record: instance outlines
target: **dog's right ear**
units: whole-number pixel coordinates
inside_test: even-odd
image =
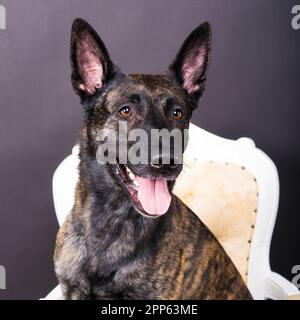
[[[70,53],[71,57],[72,75],[72,82],[74,90],[82,99],[95,93],[102,88],[105,83],[112,78],[115,72],[113,63],[110,59],[109,54],[102,40],[93,28],[85,21],[82,19],[78,18],[73,21],[71,36],[71,49]]]

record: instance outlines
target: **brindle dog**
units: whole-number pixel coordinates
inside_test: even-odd
[[[238,271],[217,240],[200,219],[171,192],[176,177],[183,168],[173,160],[168,164],[150,162],[146,164],[99,164],[96,155],[98,144],[97,135],[99,130],[112,127],[121,120],[126,121],[129,130],[140,127],[148,131],[153,128],[170,130],[176,128],[183,130],[188,127],[191,116],[204,90],[211,49],[211,29],[208,23],[202,24],[188,36],[165,75],[125,75],[112,62],[102,40],[87,22],[77,18],[72,25],[71,48],[72,82],[75,92],[80,96],[85,115],[80,137],[80,151],[79,180],[76,191],[74,206],[58,233],[55,254],[55,270],[65,299],[252,299],[250,294]]]

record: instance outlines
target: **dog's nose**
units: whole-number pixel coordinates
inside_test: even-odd
[[[154,168],[160,169],[165,168],[176,169],[179,165],[179,161],[177,158],[168,156],[169,155],[155,155],[157,156],[153,156],[150,162],[150,165]]]

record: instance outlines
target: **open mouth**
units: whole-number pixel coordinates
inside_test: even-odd
[[[160,216],[164,214],[168,211],[171,201],[171,197],[168,186],[168,182],[166,178],[146,178],[136,175],[131,171],[127,165],[121,164],[117,160],[116,167],[116,173],[119,177],[125,186],[127,190],[136,209],[143,215],[150,217],[156,217]]]

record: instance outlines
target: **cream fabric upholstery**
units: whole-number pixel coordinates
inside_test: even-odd
[[[288,296],[288,300],[300,300],[300,294],[293,294]]]
[[[241,274],[245,282],[247,281],[248,261],[250,247],[256,219],[256,214],[258,206],[258,190],[256,181],[252,174],[245,168],[232,163],[227,163],[207,161],[202,161],[186,158],[185,157],[183,170],[178,178],[173,192],[202,220],[213,233],[220,242]]]

